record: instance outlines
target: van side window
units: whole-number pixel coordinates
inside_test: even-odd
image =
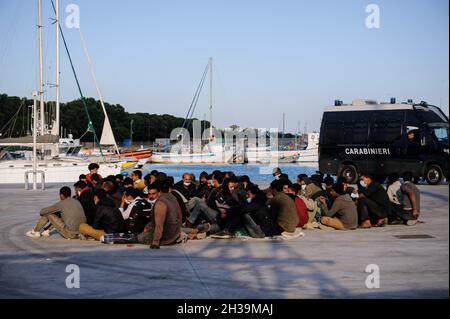
[[[372,137],[371,139],[373,143],[378,144],[393,144],[398,141],[400,143],[402,138],[401,131],[402,126],[400,121],[385,121],[379,120],[374,122],[372,132]]]
[[[352,140],[353,144],[364,144],[367,142],[368,130],[368,122],[355,122],[353,126],[353,136],[351,140]]]
[[[342,123],[338,122],[329,122],[325,127],[324,125],[325,136],[325,140],[326,140],[328,144],[339,144],[341,139],[340,140],[340,136],[342,133]]]

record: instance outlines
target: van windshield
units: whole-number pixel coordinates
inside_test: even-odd
[[[432,128],[431,126],[431,130],[434,135],[440,143],[444,143],[448,144],[449,142],[449,129],[450,128],[441,126],[442,127],[437,126],[433,126]]]

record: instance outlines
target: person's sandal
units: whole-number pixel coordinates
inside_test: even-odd
[[[196,239],[197,235],[198,234],[199,230],[195,228],[196,229],[194,229],[189,233],[188,238],[189,240],[193,240]]]
[[[379,219],[377,223],[373,226],[376,227],[385,227],[388,222],[387,218],[382,218],[384,219]]]

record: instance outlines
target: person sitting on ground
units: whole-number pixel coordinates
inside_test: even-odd
[[[84,223],[80,224],[79,229],[80,234],[93,238],[96,240],[100,240],[101,236],[102,236],[106,233],[119,233],[124,231],[125,224],[121,213],[118,208],[115,207],[113,201],[107,198],[107,192],[103,189],[97,189],[94,191],[95,211],[94,219],[91,225]]]
[[[287,195],[283,191],[283,185],[279,180],[274,180],[270,185],[273,196],[270,202],[270,211],[275,221],[274,226],[272,233],[274,235],[280,235],[284,232],[292,233],[295,232],[296,228],[299,223],[299,218],[297,214],[297,210],[294,201]]]
[[[145,187],[145,183],[142,179],[142,171],[138,170],[134,170],[131,176],[133,183],[134,188],[142,192]]]
[[[244,225],[251,237],[256,238],[261,238],[267,236],[272,236],[272,232],[274,227],[274,221],[266,204],[267,198],[265,193],[259,189],[257,185],[252,184],[247,186],[247,200],[248,204],[241,207],[240,208],[242,215]]]
[[[195,196],[201,199],[205,199],[207,196],[210,190],[210,186],[208,183],[208,173],[204,172],[202,172],[199,177],[199,182],[196,188]]]
[[[403,223],[402,217],[403,213],[403,195],[401,190],[402,182],[400,181],[400,177],[398,173],[393,173],[388,176],[387,181],[387,192],[390,202],[391,207],[390,211],[390,215],[388,217],[388,224],[393,225]]]
[[[174,189],[179,191],[188,201],[193,197],[197,196],[196,195],[197,189],[196,191],[196,186],[193,182],[192,174],[188,173],[184,173],[182,176],[182,180],[181,180],[174,185]]]
[[[311,196],[312,199],[315,200],[322,196],[326,197],[328,199],[329,194],[323,188],[323,176],[320,174],[314,174],[310,176],[309,180],[311,181],[311,186],[309,187],[317,186],[318,191],[312,191],[314,192]],[[308,185],[307,188],[308,190]]]
[[[218,211],[218,208],[216,204],[216,199],[219,197],[222,190],[222,184],[224,179],[224,175],[220,172],[217,172],[213,174],[212,178],[213,184],[213,188],[210,192],[206,202],[208,207],[209,207],[217,211]]]
[[[71,198],[71,191],[69,187],[65,186],[60,189],[59,194],[60,201],[51,206],[41,209],[40,214],[40,218],[36,226],[30,231],[26,233],[27,236],[37,238],[41,236],[41,229],[50,223],[52,227],[58,231],[60,235],[67,239],[73,239],[78,238],[79,230],[79,225],[86,222],[86,218],[82,206],[78,200]],[[45,238],[49,236],[49,228],[45,231],[47,232],[42,234]],[[59,213],[61,217],[58,216]]]
[[[161,245],[172,245],[184,241],[183,235],[181,232],[181,210],[175,197],[169,193],[170,186],[167,180],[163,181],[160,181],[160,185],[161,195],[156,202],[153,211],[150,223],[145,227],[144,231],[137,236],[137,242],[148,245],[153,249],[159,249]]]
[[[390,205],[389,198],[386,191],[381,184],[373,180],[372,176],[369,174],[361,174],[360,183],[364,189],[360,192],[358,202],[358,211],[361,228],[369,228],[372,226],[379,227],[387,225],[387,217],[390,213]]]
[[[125,220],[127,220],[130,215],[131,211],[138,200],[141,200],[141,197],[139,195],[139,191],[136,189],[132,187],[127,187],[124,192],[119,209],[121,212],[124,219]]]
[[[331,227],[337,230],[352,230],[358,228],[358,215],[357,208],[352,199],[350,195],[345,190],[344,184],[342,181],[333,185],[333,191],[339,195],[334,201],[330,210],[328,207],[327,201],[325,197],[321,196],[320,199],[324,209],[324,215],[321,219],[321,223],[326,226]]]
[[[305,174],[300,174],[297,181],[301,188],[301,190],[300,194],[305,197],[311,199],[321,192],[322,192],[322,189],[312,182],[311,181]]]
[[[93,222],[95,210],[94,195],[94,190],[82,181],[78,181],[78,182],[74,184],[74,187],[76,195],[76,199],[79,201],[83,208],[87,223],[90,224]]]
[[[182,223],[185,223],[188,216],[189,218],[190,214],[190,209],[192,209],[196,202],[196,201],[200,199],[196,197],[192,197],[190,200],[187,200],[183,193],[174,187],[174,183],[173,182],[174,180],[170,175],[167,179],[167,180],[170,186],[170,190],[169,192],[176,198],[179,205],[181,209],[182,215]]]
[[[88,183],[93,183],[91,184],[95,185],[93,181],[92,180],[92,176],[93,174],[97,174],[98,176],[98,180],[97,181],[102,179],[101,175],[99,173],[98,175],[99,166],[97,163],[92,163],[88,165],[88,167],[89,173],[85,175]]]
[[[412,226],[416,224],[420,214],[420,191],[413,181],[414,179],[413,175],[409,172],[403,175],[403,179],[404,183],[401,188],[403,195],[403,213],[402,218],[405,222],[407,226]]]
[[[241,212],[238,208],[241,203],[235,191],[235,186],[238,179],[234,176],[224,179],[222,186],[222,190],[220,194],[216,200],[216,205],[220,213],[218,223],[222,229],[220,232],[216,233],[211,236],[213,238],[221,238],[225,239],[233,237],[234,232],[241,226],[242,216]]]
[[[116,208],[120,207],[122,197],[117,190],[117,187],[115,183],[115,179],[113,176],[113,179],[109,178],[110,179],[106,178],[102,184],[102,189],[104,189],[107,194],[107,197],[113,200],[114,201],[114,205]]]
[[[287,194],[294,202],[296,207],[297,214],[299,218],[299,223],[296,227],[303,227],[308,221],[309,220],[308,209],[303,199],[296,195],[296,193],[293,189],[293,185],[291,181],[283,179],[282,178],[279,182],[283,185],[283,192]]]

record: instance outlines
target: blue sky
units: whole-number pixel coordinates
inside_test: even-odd
[[[168,113],[184,117],[209,56],[214,57],[214,124],[222,128],[236,123],[242,127],[281,128],[282,113],[286,113],[286,129],[295,132],[299,123],[302,130],[307,122],[308,130],[319,129],[323,108],[339,98],[347,102],[359,98],[370,98],[386,101],[393,95],[399,100],[425,100],[441,107],[448,115],[449,87],[449,3],[444,0],[320,0],[316,1],[210,0],[121,1],[117,0],[61,0],[61,21],[66,19],[65,7],[71,2],[80,6],[80,25],[93,60],[99,84],[106,102],[121,104],[130,112]],[[12,95],[29,96],[36,83],[37,41],[36,20],[37,0],[0,0],[0,91]],[[64,28],[84,94],[97,97],[77,30]],[[54,82],[54,29],[50,23],[52,12],[49,0],[43,0],[46,82]],[[65,54],[62,49],[61,97],[63,101],[77,98],[78,94]],[[376,3],[380,9],[380,29],[366,29],[366,5]],[[208,112],[208,94],[205,86],[195,114],[200,119]],[[47,98],[54,98],[54,92],[48,89]]]

